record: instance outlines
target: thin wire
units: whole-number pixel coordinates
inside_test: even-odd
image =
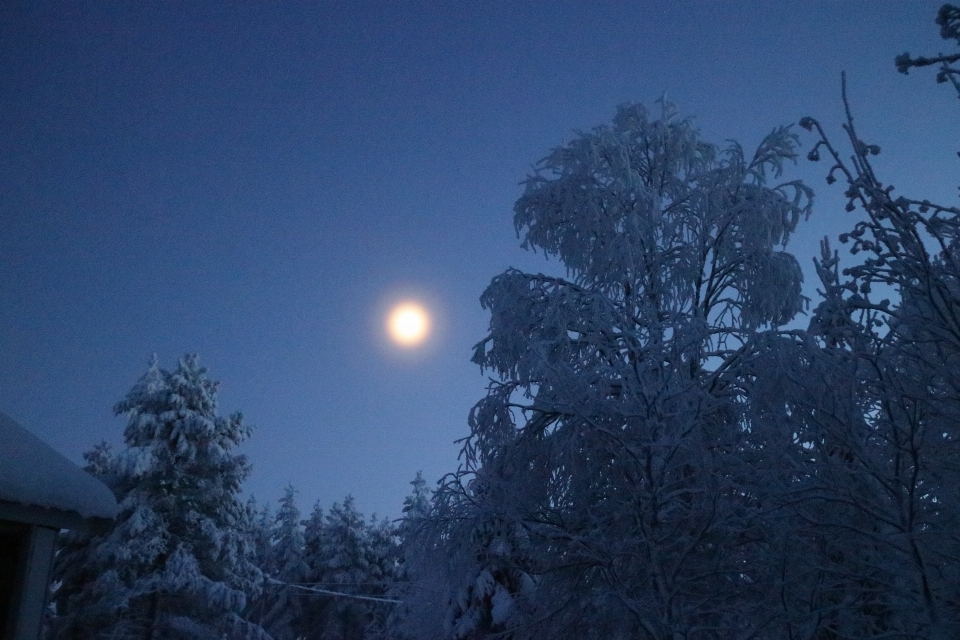
[[[280,583],[287,585],[296,585],[300,586],[307,585],[324,585],[347,586],[384,586],[385,582],[383,581],[370,581],[348,582],[338,582],[334,581],[328,582],[318,581],[320,582],[301,581],[303,582],[298,582]]]
[[[268,581],[271,584],[289,587],[319,594],[363,600],[383,603],[400,604],[400,600],[383,597],[356,595],[358,594],[351,594],[295,584],[284,583],[271,577]]]

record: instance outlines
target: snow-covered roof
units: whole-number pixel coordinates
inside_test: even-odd
[[[111,519],[117,514],[117,505],[114,495],[107,486],[81,469],[5,414],[0,411],[0,517],[16,517],[21,514],[38,524],[50,524],[71,529],[71,524],[93,519]]]

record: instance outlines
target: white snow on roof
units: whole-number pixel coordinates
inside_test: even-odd
[[[0,500],[26,505],[57,509],[62,511],[73,512],[84,518],[113,518],[117,512],[117,504],[114,496],[107,486],[71,462],[55,450],[0,411]]]

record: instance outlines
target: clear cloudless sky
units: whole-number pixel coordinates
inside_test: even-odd
[[[243,448],[254,468],[245,488],[261,501],[276,501],[288,481],[299,489],[302,510],[353,494],[361,511],[396,517],[417,469],[431,482],[457,467],[457,439],[467,434],[467,412],[484,393],[485,377],[469,360],[472,345],[484,336],[488,319],[477,299],[491,278],[507,268],[557,269],[520,249],[512,224],[512,207],[533,164],[576,133],[610,121],[617,104],[635,100],[651,105],[665,93],[715,143],[734,138],[751,148],[774,127],[815,115],[841,143],[840,71],[845,69],[860,135],[883,148],[876,166],[901,193],[955,203],[960,175],[957,96],[948,85],[936,85],[931,68],[898,75],[894,56],[954,51],[933,22],[940,0],[783,2],[757,1],[331,1],[238,2],[228,1],[57,2],[6,0],[0,6],[0,408],[73,460],[101,439],[120,446],[124,424],[111,410],[143,373],[153,352],[167,369],[185,352],[197,352],[221,386],[220,413],[242,411],[256,432]],[[787,177],[804,177],[818,192],[815,213],[789,245],[807,269],[824,234],[836,236],[857,218],[843,211],[840,186],[826,187],[824,166],[803,161]],[[401,353],[383,337],[386,307],[404,296],[422,300],[435,314],[436,332],[422,349]],[[798,128],[807,150],[814,138]]]

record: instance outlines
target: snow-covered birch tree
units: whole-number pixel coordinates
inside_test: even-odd
[[[861,587],[855,617],[850,615],[851,600],[839,601],[835,609],[844,614],[833,627],[841,637],[951,638],[960,633],[960,384],[960,209],[893,194],[894,188],[880,180],[869,158],[881,149],[862,140],[855,127],[844,81],[845,132],[853,151],[847,162],[816,120],[806,117],[800,124],[819,135],[810,159],[829,158],[828,182],[846,183],[847,210],[865,214],[840,241],[851,245],[852,265],[840,270],[840,256],[826,244],[818,267],[825,295],[813,319],[810,331],[821,339],[836,362],[846,363],[860,392],[861,419],[848,421],[839,434],[836,429],[820,431],[819,440],[831,438],[843,453],[844,464],[835,466],[835,475],[819,485],[814,501],[825,511],[850,513],[833,536],[844,541],[845,556],[864,560],[855,566],[819,555],[816,565],[845,572],[849,583]],[[956,25],[958,10],[947,5],[940,12],[942,26]],[[824,531],[838,523],[821,518],[807,518]],[[953,78],[944,60],[944,77]]]
[[[956,66],[960,59],[960,52],[955,52],[951,54],[940,54],[931,57],[923,56],[913,57],[906,52],[895,58],[895,65],[900,73],[907,74],[911,68],[939,65],[936,79],[938,83],[951,83],[960,98],[960,69]],[[939,10],[936,19],[936,23],[940,28],[940,35],[945,40],[953,40],[960,46],[960,7],[949,4],[943,4]]]
[[[750,636],[759,624],[753,610],[768,597],[745,560],[756,541],[751,493],[736,483],[734,460],[743,439],[741,362],[750,352],[753,333],[788,323],[802,308],[800,265],[783,248],[795,226],[810,212],[810,190],[798,182],[775,183],[787,161],[796,159],[796,137],[786,128],[775,129],[750,156],[736,143],[722,150],[701,140],[693,124],[664,102],[658,119],[636,104],[619,108],[612,126],[599,127],[552,152],[529,179],[515,209],[515,224],[525,247],[560,260],[567,278],[509,270],[495,278],[480,300],[491,313],[490,334],[477,345],[473,361],[495,375],[487,395],[472,411],[460,471],[448,477],[436,497],[431,521],[438,565],[447,567],[450,588],[445,628],[423,629],[423,634],[463,639],[499,632],[515,638],[689,638]]]

